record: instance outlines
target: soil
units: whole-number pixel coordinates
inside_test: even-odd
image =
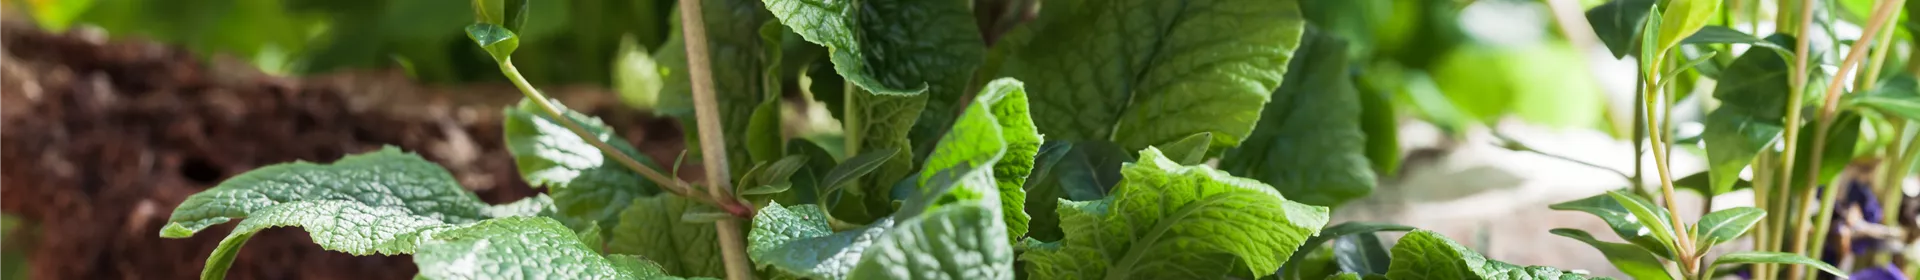
[[[520,93],[501,85],[453,87],[417,85],[396,72],[365,72],[296,79],[263,74],[244,63],[218,56],[208,59],[175,48],[136,40],[105,40],[103,35],[82,30],[51,35],[21,22],[0,23],[0,40],[5,50],[0,69],[0,187],[0,212],[25,223],[25,231],[7,232],[4,247],[7,251],[26,250],[30,279],[189,279],[198,277],[204,261],[232,224],[212,228],[188,239],[161,239],[157,234],[180,201],[231,176],[264,165],[300,160],[322,162],[392,144],[444,165],[468,188],[490,203],[511,202],[537,193],[520,179],[500,139],[499,109],[517,101]],[[297,227],[263,231],[248,242],[227,276],[236,279],[404,279],[416,274],[408,256],[357,256],[321,250]],[[595,87],[572,87],[553,90],[564,103],[602,117],[657,162],[667,162],[685,148],[676,122],[622,110],[611,94]]]

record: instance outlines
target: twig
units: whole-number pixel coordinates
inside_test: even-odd
[[[700,0],[682,0],[679,5],[684,39],[696,114],[696,119],[706,176],[709,195],[737,217],[752,217],[752,208],[744,206],[730,194],[731,187],[722,127],[712,80],[704,18]],[[728,280],[744,280],[753,278],[751,263],[746,257],[745,236],[736,219],[721,219],[715,223]]]
[[[1811,22],[1814,0],[1799,0],[1802,5],[1799,17],[1792,17],[1788,9],[1780,9],[1780,19],[1795,19],[1799,23],[1791,25],[1796,41],[1793,74],[1789,87],[1788,101],[1783,139],[1785,143],[1780,162],[1779,178],[1775,183],[1778,190],[1777,195],[1783,199],[1776,206],[1787,211],[1786,215],[1770,215],[1777,216],[1775,228],[1782,232],[1774,236],[1768,245],[1760,250],[1779,251],[1788,236],[1798,236],[1798,234],[1784,234],[1790,228],[1790,222],[1797,217],[1797,206],[1791,200],[1785,199],[1792,190],[1792,172],[1796,159],[1800,122],[1802,113],[1804,88],[1810,75],[1808,67],[1810,40],[1807,29]],[[1763,280],[1776,278],[1778,267],[1770,264],[1763,267],[1757,276]]]

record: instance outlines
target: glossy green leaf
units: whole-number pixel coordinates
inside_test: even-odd
[[[487,23],[476,23],[465,28],[468,37],[480,46],[498,62],[506,62],[519,45],[518,36],[513,32],[501,26]]]
[[[1180,164],[1187,165],[1203,163],[1206,157],[1208,148],[1212,138],[1212,132],[1201,132],[1171,142],[1155,146],[1167,152],[1169,158]]]
[[[717,277],[725,276],[724,264],[721,260],[716,228],[710,225],[683,221],[682,216],[696,209],[698,204],[681,197],[672,195],[656,195],[637,199],[619,215],[620,223],[614,227],[608,246],[609,253],[634,255],[654,261],[671,275]]]
[[[209,258],[202,276],[214,279],[222,277],[244,243],[258,231],[274,227],[302,227],[310,234],[314,242],[325,249],[359,255],[412,253],[415,249],[415,233],[424,229],[485,219],[488,206],[471,193],[464,190],[445,169],[416,155],[388,147],[376,152],[349,156],[330,164],[299,162],[271,165],[238,175],[210,189],[190,196],[177,207],[159,236],[169,238],[187,238],[208,227],[237,219],[244,219],[220,244]]]
[[[1706,143],[1710,184],[1703,195],[1711,196],[1732,191],[1739,178],[1739,173],[1750,164],[1755,156],[1777,139],[1784,128],[1790,68],[1786,59],[1774,53],[1749,51],[1740,56],[1727,66],[1713,92],[1713,97],[1724,103],[1708,115],[1702,136]],[[1769,40],[1782,40],[1785,36],[1774,36]]]
[[[1659,12],[1660,6],[1656,4],[1649,6],[1648,15],[1644,21],[1641,30],[1639,41],[1639,55],[1640,69],[1656,69],[1652,63],[1663,54],[1664,50],[1657,36],[1660,32],[1663,19],[1662,13]]]
[[[1703,195],[1711,193],[1710,172],[1701,172],[1683,177],[1674,181],[1675,189],[1682,190],[1690,190]],[[1735,182],[1733,186],[1728,191],[1753,188],[1752,181],[1742,179]]]
[[[1682,40],[1691,36],[1706,25],[1718,14],[1722,1],[1689,1],[1667,1],[1668,5],[1662,13],[1662,25],[1659,31],[1659,50],[1663,52],[1679,44]]]
[[[1251,133],[1272,90],[1280,85],[1305,23],[1296,0],[1242,0],[1174,1],[1143,0],[1081,1],[1049,2],[1034,21],[1015,29],[996,43],[985,77],[1012,77],[1027,82],[1033,93],[1033,112],[1040,131],[1051,138],[1066,140],[1110,140],[1130,151],[1204,132],[1214,132],[1210,150],[1217,152],[1237,145]]]
[[[1550,231],[1551,233],[1580,241],[1598,250],[1618,269],[1634,279],[1651,280],[1669,280],[1673,279],[1666,270],[1660,259],[1647,250],[1636,245],[1601,241],[1584,231],[1576,229],[1557,228]]]
[[[1066,239],[1030,250],[1024,255],[1029,275],[1038,279],[1078,279],[1102,277],[1109,279],[1192,279],[1217,278],[1241,268],[1255,277],[1270,275],[1328,220],[1327,208],[1289,201],[1272,188],[1249,179],[1235,177],[1203,165],[1181,166],[1166,158],[1156,148],[1142,150],[1139,162],[1124,165],[1122,171],[1124,178],[1111,197],[1102,200],[1086,202],[1063,201],[1059,210]]]
[[[1675,258],[1668,242],[1664,242],[1653,235],[1653,230],[1647,225],[1643,224],[1644,220],[1638,219],[1624,206],[1612,196],[1613,191],[1577,200],[1553,204],[1548,207],[1555,210],[1587,212],[1601,218],[1618,236],[1663,258],[1670,259]]]
[[[1850,103],[1855,106],[1862,106],[1910,120],[1920,120],[1920,91],[1916,91],[1920,86],[1914,77],[1909,75],[1895,75],[1883,80],[1868,93],[1851,95]]]
[[[765,0],[766,6],[784,23],[807,40],[827,47],[832,50],[831,58],[838,72],[849,81],[875,94],[888,95],[915,95],[928,91],[937,96],[958,97],[974,69],[982,60],[984,46],[967,2],[935,0],[875,1],[774,0]]]
[[[1767,263],[1797,265],[1806,265],[1832,274],[1841,278],[1847,278],[1848,274],[1829,264],[1802,255],[1779,252],[1761,252],[1749,251],[1731,253],[1721,256],[1713,261],[1713,267],[1732,264],[1750,264]]]
[[[1310,28],[1295,56],[1286,74],[1286,81],[1273,94],[1272,102],[1266,105],[1256,128],[1243,145],[1228,151],[1220,161],[1220,168],[1236,175],[1256,179],[1275,187],[1289,198],[1307,204],[1333,207],[1371,193],[1377,182],[1366,153],[1366,135],[1361,131],[1359,95],[1348,75],[1345,43]]]
[[[1753,207],[1736,207],[1705,214],[1693,227],[1694,239],[1700,252],[1704,253],[1713,246],[1723,243],[1732,241],[1749,230],[1766,215],[1766,211]]]
[[[568,219],[597,222],[604,227],[616,228],[621,220],[617,217],[628,203],[639,197],[660,193],[658,187],[575,134],[568,128],[549,117],[545,111],[524,98],[518,105],[502,110],[506,149],[514,156],[514,162],[524,180],[531,186],[548,188],[560,215]],[[599,119],[560,107],[563,114],[597,138],[645,165],[658,169],[649,158],[641,154]]]
[[[1792,56],[1792,51],[1788,47],[1724,26],[1708,25],[1681,41],[1682,44],[1745,44],[1768,49],[1781,56]]]
[[[1457,279],[1462,280],[1491,279],[1588,279],[1583,275],[1563,272],[1555,268],[1540,266],[1530,266],[1524,267],[1488,259],[1434,232],[1425,230],[1415,230],[1400,239],[1392,249],[1393,259],[1386,277],[1395,280]]]
[[[1612,0],[1586,11],[1585,16],[1595,33],[1609,49],[1616,59],[1623,58],[1628,54],[1634,54],[1638,49],[1636,43],[1641,36],[1643,26],[1650,8],[1654,5],[1655,0]]]
[[[781,113],[780,105],[782,101],[778,98],[770,98],[758,105],[750,117],[744,140],[748,149],[749,159],[755,162],[765,162],[777,160],[784,154],[782,150],[785,143],[782,131]]]
[[[595,252],[577,239],[573,232],[555,220],[541,217],[513,217],[482,221],[475,224],[423,233],[419,250],[414,256],[414,261],[420,268],[420,277],[430,279],[546,278],[561,275],[586,279],[638,279],[644,275],[637,275],[630,265],[619,265]]]
[[[1389,272],[1391,257],[1379,237],[1371,233],[1348,235],[1334,239],[1332,245],[1335,255],[1335,262],[1341,271],[1349,273],[1384,274]]]
[[[864,153],[850,158],[829,170],[821,180],[821,187],[829,191],[838,189],[843,185],[872,172],[900,152],[896,149],[881,149]]]
[[[1676,240],[1677,230],[1673,228],[1669,213],[1666,209],[1633,194],[1622,191],[1611,191],[1606,194],[1631,214],[1632,221],[1636,221],[1642,226],[1650,231],[1652,236],[1669,252],[1678,251],[1670,245]]]
[[[1068,197],[1062,183],[1061,173],[1066,172],[1062,165],[1063,161],[1073,148],[1071,143],[1063,141],[1048,141],[1041,146],[1036,155],[1033,170],[1023,187],[1024,191],[1027,195],[1023,205],[1030,218],[1026,238],[1042,242],[1056,242],[1064,236],[1059,227],[1059,217],[1056,211],[1059,201]]]

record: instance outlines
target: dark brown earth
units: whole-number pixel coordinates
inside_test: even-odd
[[[393,144],[446,166],[465,186],[490,203],[510,202],[537,193],[520,181],[500,138],[499,111],[520,97],[512,88],[496,85],[455,88],[417,85],[392,72],[343,74],[301,79],[268,76],[232,59],[205,59],[175,48],[136,41],[105,40],[95,33],[47,34],[25,24],[0,23],[0,41],[5,51],[0,67],[0,212],[24,221],[25,231],[5,233],[4,250],[27,250],[30,279],[189,279],[198,277],[203,261],[232,225],[218,226],[188,239],[161,239],[157,234],[176,205],[190,195],[233,175],[265,165],[298,160],[324,162]],[[357,256],[321,250],[298,228],[267,230],[248,241],[228,275],[235,279],[403,279],[416,272],[407,256]],[[610,93],[591,87],[555,89],[564,103],[600,116],[657,161],[670,160],[685,147],[675,122],[621,110]]]

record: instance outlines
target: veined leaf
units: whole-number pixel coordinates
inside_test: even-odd
[[[1612,196],[1611,192],[1597,195],[1577,200],[1553,204],[1548,207],[1555,210],[1577,211],[1586,212],[1594,215],[1606,222],[1617,235],[1633,244],[1644,248],[1658,256],[1667,259],[1675,258],[1669,245],[1654,236],[1650,227],[1644,224],[1643,220],[1638,219]]]
[[[777,64],[778,46],[768,46],[761,33],[762,25],[774,17],[756,0],[709,0],[701,2],[709,50],[710,70],[726,142],[727,155],[729,170],[747,170],[753,165],[747,142],[753,113],[769,93],[778,94],[778,83],[769,83],[768,68]],[[667,40],[655,54],[657,64],[664,69],[663,85],[660,93],[662,112],[681,117],[687,127],[692,127],[691,83],[687,66],[684,39],[676,21]],[[696,133],[688,131],[689,140],[697,137]]]
[[[1013,255],[1008,223],[1002,212],[1000,183],[995,180],[995,167],[1008,149],[1002,128],[1008,123],[996,121],[996,113],[1007,113],[1003,106],[1020,105],[1016,84],[995,83],[988,92],[978,96],[929,158],[917,189],[919,194],[907,200],[898,212],[859,229],[833,234],[823,210],[808,206],[781,207],[774,203],[755,216],[754,229],[749,235],[749,256],[762,266],[798,276],[825,279],[857,278],[862,279],[1013,279]],[[1025,117],[1021,115],[1007,115],[1008,119]],[[1031,141],[1039,141],[1034,134]]]
[[[519,45],[518,35],[502,26],[486,23],[476,23],[465,28],[469,38],[482,48],[498,62],[506,62]]]
[[[1246,269],[1255,277],[1271,274],[1329,219],[1326,208],[1289,201],[1272,188],[1249,179],[1235,177],[1203,165],[1181,166],[1164,157],[1156,148],[1141,151],[1141,159],[1122,168],[1124,178],[1112,196],[1102,200],[1087,202],[1062,201],[1059,211],[1066,239],[1030,250],[1023,258],[1028,261],[1028,274],[1038,279],[1192,279],[1215,278],[1231,273],[1233,268]]]
[[[1250,134],[1270,93],[1279,86],[1305,23],[1296,0],[1207,0],[1185,1],[1134,0],[1096,1],[1050,1],[1034,21],[1012,31],[997,43],[988,63],[986,77],[1013,77],[1027,82],[1033,92],[1034,117],[1041,133],[1060,140],[1111,140],[1129,152],[1202,132],[1214,132],[1210,150],[1217,152],[1237,145]]]
[[[935,95],[957,98],[982,58],[984,45],[967,2],[938,0],[869,1],[789,0],[764,0],[766,5],[781,21],[807,40],[827,47],[832,50],[831,58],[838,72],[849,81],[875,94],[890,95],[916,95],[926,91],[935,91]]]
[[[220,244],[209,258],[202,277],[213,279],[222,278],[243,244],[255,233],[266,228],[287,226],[304,227],[321,248],[358,255],[412,253],[416,248],[415,233],[424,229],[485,219],[488,206],[471,193],[464,190],[446,170],[416,155],[388,147],[376,152],[350,156],[326,165],[301,162],[271,165],[238,175],[212,188],[186,198],[174,212],[160,235],[169,238],[186,238],[208,227],[237,219],[244,219]]]
[[[1792,56],[1792,50],[1786,47],[1725,26],[1708,25],[1681,41],[1682,44],[1744,44],[1769,49],[1781,56],[1786,57]]]
[[[661,192],[653,182],[643,178],[548,116],[546,112],[525,98],[516,106],[503,110],[503,129],[507,148],[513,156],[522,178],[531,186],[548,188],[560,215],[569,219],[585,221],[596,221],[604,227],[615,228],[619,223],[618,214],[634,199]],[[563,114],[600,140],[607,143],[627,156],[653,168],[657,168],[648,157],[640,154],[599,119],[560,107]]]
[[[835,208],[835,217],[855,222],[864,222],[875,219],[891,210],[891,188],[893,184],[911,176],[915,165],[912,144],[909,136],[917,118],[927,101],[928,95],[899,96],[872,94],[856,88],[849,91],[846,125],[846,136],[851,143],[848,152],[861,154],[891,149],[899,151],[885,161],[866,177],[860,178],[849,193],[860,199],[857,204],[841,203],[841,207],[852,206],[864,206],[864,213],[845,213]]]
[[[1273,186],[1288,197],[1306,204],[1335,207],[1347,201],[1365,196],[1371,192],[1377,183],[1366,153],[1366,135],[1361,131],[1359,94],[1348,75],[1345,42],[1309,28],[1295,56],[1303,59],[1294,59],[1288,67],[1286,82],[1273,92],[1273,101],[1267,104],[1255,129],[1243,145],[1228,151],[1219,163],[1220,168],[1236,175],[1256,179]]]
[[[1034,168],[1034,161],[1042,140],[1028,114],[1027,97],[1021,82],[1011,79],[1000,79],[989,83],[975,98],[975,106],[986,106],[987,111],[976,112],[971,108],[936,147],[919,177],[920,190],[927,191],[929,181],[940,171],[962,166],[975,166],[991,160],[1001,206],[1007,225],[1010,244],[1027,233],[1030,218],[1025,211],[1026,192],[1022,187]]]
[[[1766,215],[1766,211],[1752,207],[1736,207],[1717,211],[1704,215],[1694,226],[1693,232],[1697,241],[1698,254],[1703,254],[1714,245],[1734,240],[1749,230]]]
[[[511,217],[482,221],[475,224],[448,229],[425,232],[418,252],[414,257],[414,262],[420,266],[420,278],[433,279],[544,278],[562,275],[584,279],[639,279],[644,276],[664,276],[650,273],[634,262],[644,262],[628,257],[616,257],[617,262],[601,256],[576,238],[573,232],[558,222],[544,217]]]
[[[1668,211],[1636,195],[1622,191],[1611,191],[1606,194],[1631,214],[1632,219],[1650,231],[1652,236],[1659,241],[1669,253],[1679,249],[1672,246],[1676,239],[1678,229],[1673,228]]]
[[[1634,279],[1651,280],[1672,280],[1671,276],[1665,269],[1661,261],[1651,252],[1636,245],[1601,241],[1584,231],[1576,229],[1557,228],[1550,231],[1551,233],[1581,241],[1600,251],[1616,268]]]
[[[1731,264],[1747,264],[1768,263],[1798,265],[1806,265],[1832,274],[1843,279],[1847,278],[1848,274],[1831,265],[1802,255],[1780,252],[1761,252],[1749,251],[1731,253],[1721,256],[1713,262],[1713,267]]]
[[[1613,0],[1595,7],[1587,11],[1585,15],[1596,34],[1608,48],[1616,59],[1623,58],[1628,54],[1636,53],[1638,49],[1636,42],[1640,35],[1648,13],[1655,2],[1654,0]]]
[[[1895,75],[1882,80],[1869,94],[1850,95],[1858,97],[1852,99],[1850,103],[1855,106],[1862,106],[1874,109],[1910,120],[1920,120],[1920,91],[1916,91],[1920,86],[1915,84],[1920,82],[1910,75]]]
[[[610,253],[634,255],[657,262],[669,275],[689,276],[725,277],[724,265],[720,256],[716,228],[707,224],[684,222],[681,217],[695,207],[696,203],[675,195],[654,195],[656,196],[635,199],[619,216],[621,221],[614,229],[608,247]]]
[[[1534,266],[1524,267],[1487,259],[1483,256],[1431,231],[1423,230],[1416,230],[1402,238],[1392,249],[1393,259],[1386,277],[1395,280],[1455,279],[1460,280],[1495,279],[1588,279],[1583,275],[1566,273],[1552,267]]]
[[[1386,274],[1390,268],[1391,257],[1378,236],[1372,233],[1365,233],[1342,236],[1333,240],[1334,261],[1341,271],[1346,272],[1370,274]]]

